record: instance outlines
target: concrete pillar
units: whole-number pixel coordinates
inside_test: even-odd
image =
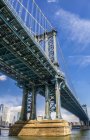
[[[48,48],[49,50],[48,45],[48,37],[46,32],[45,37],[45,52],[48,58],[49,56],[49,51]]]
[[[52,118],[50,116],[50,106],[49,93],[49,88],[47,84],[45,86],[45,117],[43,118],[48,119]]]
[[[36,118],[36,91],[35,86],[32,86],[32,107],[30,117],[31,120],[35,120]]]
[[[59,81],[57,77],[56,80],[55,88],[56,100],[56,119],[61,119],[62,118],[61,115],[61,103],[60,94]]]
[[[24,86],[23,91],[23,93],[22,106],[20,118],[20,120],[25,121],[27,120],[27,99],[28,95],[28,91]]]

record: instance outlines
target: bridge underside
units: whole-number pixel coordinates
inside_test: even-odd
[[[6,73],[14,79],[18,81],[20,83],[24,82],[28,85],[29,83],[27,82],[31,81],[32,85],[33,83],[38,84],[44,84],[46,80],[47,81],[52,78],[53,79],[56,73],[55,68],[54,70],[53,66],[46,56],[45,56],[43,51],[40,48],[39,44],[34,41],[35,39],[27,34],[25,30],[20,25],[12,14],[11,14],[3,3],[0,2],[0,9],[1,7],[0,14],[0,61],[2,65],[1,66],[1,70],[4,71],[3,67],[3,65],[8,69],[4,72]],[[10,71],[10,75],[9,73]]]
[[[46,83],[48,83],[50,87],[53,92],[51,94],[54,98],[54,104],[56,103],[55,92],[55,76],[57,73],[57,72],[54,66],[45,54],[40,47],[40,45],[36,42],[34,37],[31,36],[29,32],[24,29],[9,10],[5,4],[1,1],[0,4],[0,71],[4,73],[8,76],[17,81],[18,85],[25,86],[26,86],[28,90],[31,90],[33,84],[40,88],[44,88]],[[82,120],[85,121],[89,119],[79,103],[68,88],[66,84],[65,86],[62,86],[61,91],[61,103],[62,107],[63,107],[74,114]],[[61,74],[60,76],[60,82],[64,81],[63,80],[63,78]],[[45,96],[45,92],[43,92],[39,94],[41,94],[44,96]]]

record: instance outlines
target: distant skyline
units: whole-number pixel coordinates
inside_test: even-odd
[[[42,1],[40,0],[36,0],[36,2],[42,10],[46,16],[58,32],[58,36],[61,48],[64,56],[68,74],[71,80],[76,91],[77,97],[81,104],[87,104],[89,116],[90,116],[90,76],[89,71],[90,73],[90,0],[46,0]],[[5,74],[0,73],[0,104],[3,103],[7,104],[11,106],[20,106],[22,101],[22,89],[20,89],[14,84],[17,83],[4,75]],[[43,108],[42,108],[44,99],[39,96],[38,107],[38,111],[39,109],[42,113],[43,112]],[[62,63],[61,53],[60,52],[60,48],[58,48],[58,57],[59,63]],[[65,117],[65,115],[72,118],[72,115],[66,112],[67,111],[62,111],[64,115]],[[64,66],[62,66],[64,71],[65,70]],[[42,99],[42,103],[41,101],[40,99]]]
[[[0,126],[1,124],[5,125],[9,125],[11,123],[12,124],[16,122],[14,121],[16,121],[20,118],[20,114],[21,106],[13,107],[8,107],[8,105],[0,104]]]

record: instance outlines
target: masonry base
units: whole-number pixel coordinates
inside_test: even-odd
[[[31,121],[23,122],[19,121],[14,124],[14,125],[10,127],[9,135],[12,136],[63,136],[70,135],[71,133],[71,132],[68,122],[67,122],[63,120],[44,120],[40,121],[32,120]]]

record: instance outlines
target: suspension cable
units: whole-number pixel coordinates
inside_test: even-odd
[[[68,72],[67,72],[67,64],[66,64],[66,61],[65,58],[64,59],[63,52],[62,52],[62,49],[61,50],[60,43],[59,43],[59,39],[57,38],[57,42],[58,44],[57,45],[59,47],[59,51],[60,51],[61,57],[62,58],[62,61],[64,65],[65,74],[67,79],[66,80],[69,80],[70,84],[68,83],[70,85],[71,84],[70,88],[71,88],[71,85],[73,89],[73,92],[74,92],[75,96],[78,99],[77,93],[76,93],[75,89],[71,81],[70,76],[68,75]],[[59,63],[60,63],[60,62]],[[67,82],[68,82],[68,81]]]

